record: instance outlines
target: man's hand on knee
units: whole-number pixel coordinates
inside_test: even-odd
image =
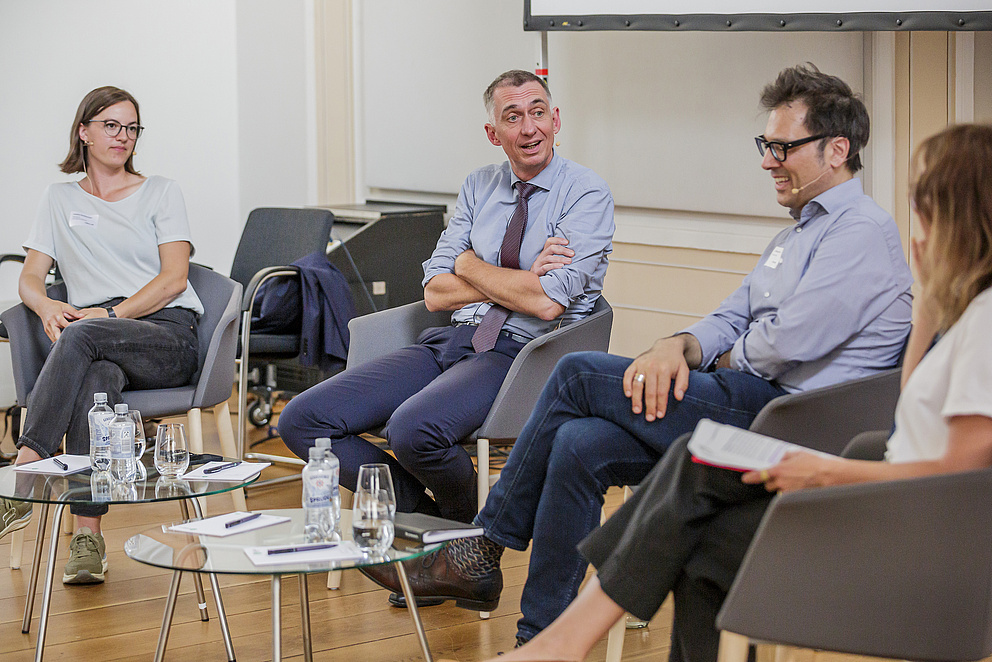
[[[634,414],[639,414],[643,411],[647,421],[663,418],[667,409],[669,390],[679,402],[683,397],[689,383],[690,361],[698,366],[700,351],[698,341],[691,335],[683,334],[656,341],[652,348],[637,357],[625,371],[623,381],[625,395],[631,399],[632,410]]]

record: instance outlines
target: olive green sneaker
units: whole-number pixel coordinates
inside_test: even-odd
[[[108,567],[106,553],[106,545],[102,534],[95,534],[87,527],[82,527],[72,538],[69,545],[70,555],[62,580],[64,584],[89,584],[102,583],[105,578],[105,573]]]
[[[0,528],[0,538],[15,531],[22,529],[27,526],[31,519],[32,506],[30,502],[20,501],[5,499],[0,499],[0,512],[2,512],[2,528]]]

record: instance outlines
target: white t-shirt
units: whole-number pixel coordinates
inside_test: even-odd
[[[975,297],[959,319],[927,354],[913,372],[901,394],[896,413],[896,430],[888,442],[886,459],[892,462],[904,462],[939,459],[946,453],[949,435],[948,418],[961,415],[982,415],[992,418],[992,343],[988,340],[992,325],[992,287]]]
[[[88,307],[119,297],[129,298],[161,272],[158,245],[184,240],[192,244],[184,200],[178,184],[163,177],[153,176],[146,179],[136,191],[120,201],[108,202],[85,192],[77,182],[55,183],[47,188],[41,202],[36,222],[23,248],[36,250],[56,260],[67,287],[69,303],[78,308]],[[192,287],[187,282],[187,290],[166,306],[187,308],[202,315],[203,307]]]

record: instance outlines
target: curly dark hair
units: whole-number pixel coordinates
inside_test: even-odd
[[[788,68],[779,73],[775,81],[767,85],[762,91],[760,103],[767,112],[798,101],[808,107],[804,125],[811,135],[824,134],[829,137],[845,137],[849,142],[849,158],[846,164],[851,174],[861,170],[863,166],[860,153],[868,141],[870,133],[870,121],[867,109],[860,96],[855,94],[847,83],[837,77],[823,73],[812,62]],[[826,144],[820,140],[821,155]]]

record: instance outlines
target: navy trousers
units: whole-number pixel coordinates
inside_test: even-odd
[[[341,462],[341,486],[354,490],[359,467],[366,463],[387,463],[390,467],[399,511],[437,514],[453,520],[470,522],[477,511],[476,473],[473,462],[459,443],[482,425],[521,344],[502,333],[494,350],[476,354],[470,342],[476,326],[467,325],[426,329],[414,345],[336,375],[292,399],[280,415],[278,427],[281,438],[294,453],[305,460],[317,437],[331,437],[333,452]],[[380,429],[396,458],[358,435]],[[434,496],[433,502],[425,492],[425,486]]]

